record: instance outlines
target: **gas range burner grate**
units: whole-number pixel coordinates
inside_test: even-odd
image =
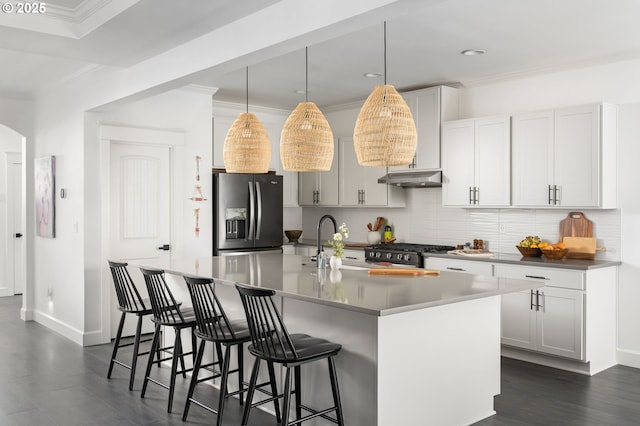
[[[404,252],[427,253],[444,252],[455,249],[455,246],[441,245],[420,244],[404,243],[394,243],[392,244],[379,244],[372,246],[373,249],[387,252]]]
[[[372,262],[382,262],[422,267],[424,263],[423,258],[423,253],[444,253],[450,250],[455,250],[454,246],[401,243],[394,243],[392,244],[381,244],[375,245],[370,248],[365,249],[365,260]]]

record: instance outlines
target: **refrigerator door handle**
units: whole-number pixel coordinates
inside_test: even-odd
[[[252,240],[254,235],[255,213],[255,196],[254,191],[253,182],[248,182],[249,190],[249,226],[248,239]]]
[[[261,230],[262,216],[262,202],[261,187],[260,182],[255,182],[255,188],[256,192],[255,196],[257,207],[257,215],[255,216],[256,220],[256,231],[255,238],[256,240],[260,239]]]

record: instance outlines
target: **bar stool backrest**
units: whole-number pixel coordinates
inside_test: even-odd
[[[215,341],[221,341],[236,340],[236,336],[231,326],[228,318],[215,292],[215,283],[213,279],[188,276],[184,276],[191,298],[194,311],[196,317],[197,329],[202,335],[206,336]]]
[[[151,303],[154,320],[161,323],[170,323],[185,322],[184,318],[179,306],[169,288],[164,278],[164,271],[152,269],[140,268],[143,274]]]
[[[136,287],[127,269],[128,263],[108,261],[111,272],[120,309],[124,311],[136,312],[137,311],[143,311],[149,308],[145,304]]]
[[[298,355],[280,314],[277,309],[272,297],[276,292],[268,289],[249,287],[236,284],[236,287],[240,295],[248,322],[253,348],[267,358],[274,359],[296,359]]]

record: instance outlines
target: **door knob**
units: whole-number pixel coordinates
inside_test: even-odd
[[[157,248],[159,250],[169,251],[170,250],[170,246],[169,244],[165,244]]]
[[[24,235],[21,233],[16,233],[15,236],[15,238],[20,238]]]

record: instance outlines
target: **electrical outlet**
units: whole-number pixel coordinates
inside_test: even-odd
[[[506,233],[506,225],[502,223],[500,223],[499,226],[499,232],[502,233]]]
[[[52,299],[53,295],[53,290],[50,286],[47,290],[47,297],[50,299]]]

